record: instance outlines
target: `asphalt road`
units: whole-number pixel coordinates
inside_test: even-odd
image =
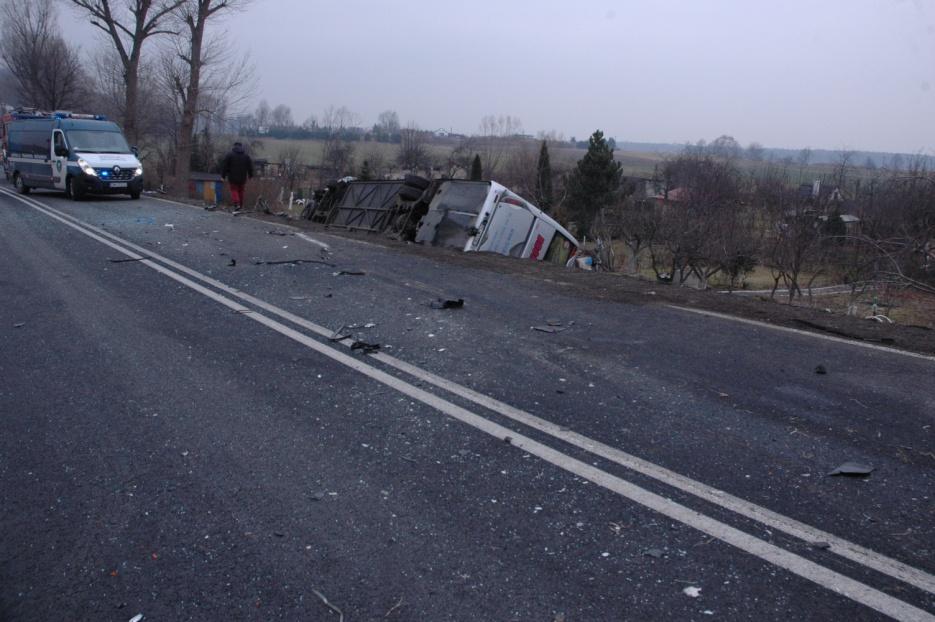
[[[651,305],[631,305],[570,297],[555,283],[478,269],[326,234],[297,235],[287,227],[152,199],[110,199],[73,203],[51,192],[22,199],[0,191],[0,620],[18,620],[263,620],[376,620],[817,620],[932,619],[935,612],[935,360]],[[829,471],[850,460],[875,468],[867,478],[829,477]],[[462,309],[432,309],[427,303],[439,297],[465,300]],[[382,346],[377,354],[350,349],[353,339]],[[337,343],[327,337],[343,324],[352,338]]]

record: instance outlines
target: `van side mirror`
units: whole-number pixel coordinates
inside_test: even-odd
[[[131,146],[131,150],[134,155],[134,156],[139,157],[139,151],[138,147],[134,145],[135,146]]]
[[[67,147],[63,146],[56,146],[54,150],[56,156],[61,157],[66,157],[69,155],[69,151]]]

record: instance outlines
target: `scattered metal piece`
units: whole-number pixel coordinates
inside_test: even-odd
[[[430,302],[429,306],[434,309],[456,309],[463,308],[464,304],[464,299],[445,299],[439,298]]]
[[[142,621],[144,617],[142,613],[139,613],[130,619],[129,622],[138,622]]]
[[[140,261],[145,260],[150,258],[142,255],[142,257],[134,258],[109,259],[107,260],[112,263],[123,263]]]
[[[17,322],[19,323],[14,323],[13,326],[15,328],[20,328],[24,327],[26,323],[24,322]]]
[[[270,235],[281,236],[283,237],[288,236],[294,235],[294,234],[287,232],[280,231],[274,230],[268,230],[266,233]]]
[[[703,589],[695,586],[691,586],[685,587],[682,591],[685,595],[690,597],[695,598],[699,597],[702,590]]]
[[[809,545],[813,548],[821,550],[827,550],[831,548],[830,543],[821,541],[813,542]]]
[[[236,266],[236,259],[231,258],[227,265],[228,267],[232,267]]]
[[[564,326],[554,326],[545,325],[541,326],[532,326],[531,329],[537,331],[548,333],[558,333],[568,329],[570,327]]]
[[[281,265],[285,264],[298,265],[306,263],[322,264],[331,267],[335,267],[335,264],[321,260],[311,259],[294,259],[290,260],[275,260],[271,261],[261,260],[252,261],[254,265]]]
[[[849,461],[842,464],[829,473],[827,474],[830,476],[866,477],[876,469],[874,467],[853,461]]]
[[[399,599],[399,601],[395,604],[388,610],[384,616],[384,618],[388,618],[393,612],[394,611],[403,605],[403,599],[402,595]]]
[[[338,622],[343,622],[344,619],[343,612],[338,608],[329,602],[328,600],[322,593],[315,589],[312,589],[313,593],[330,609],[339,615],[339,618]]]
[[[335,342],[344,340],[351,337],[351,333],[347,332],[342,332],[353,327],[342,325],[332,333],[333,334],[329,337],[329,341]]]
[[[664,555],[664,551],[658,548],[651,548],[643,551],[643,556],[649,556],[655,558],[662,558]]]
[[[820,364],[816,366],[815,370],[814,370],[816,374],[823,375],[827,374],[827,370],[826,369],[823,365]]]
[[[365,274],[363,271],[341,270],[333,273],[333,276],[361,276]]]
[[[351,344],[351,350],[360,350],[364,354],[368,354],[376,352],[380,350],[380,345],[366,342],[358,340]]]

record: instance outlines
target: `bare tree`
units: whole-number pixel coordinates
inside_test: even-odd
[[[286,189],[289,193],[293,191],[297,182],[301,180],[306,170],[306,165],[302,155],[302,151],[299,145],[293,144],[281,148],[278,154],[280,177],[286,182]]]
[[[812,156],[812,150],[809,146],[800,150],[797,159],[800,167],[799,170],[799,180],[801,184],[805,170],[809,167]]]
[[[417,124],[409,123],[400,133],[401,141],[397,161],[401,168],[413,171],[423,171],[430,170],[431,164],[427,147],[426,132],[418,128]]]
[[[182,109],[179,127],[177,150],[175,164],[175,176],[177,185],[187,183],[190,167],[192,138],[199,109],[203,69],[212,59],[206,54],[207,50],[205,36],[208,22],[220,15],[244,6],[249,0],[185,0],[177,10],[177,17],[183,25],[184,37],[180,37],[181,44],[178,48],[178,56],[187,71],[187,82],[179,85],[182,99]]]
[[[262,132],[267,131],[270,124],[271,110],[268,103],[265,99],[260,101],[254,113],[254,118],[258,131]]]
[[[222,133],[226,133],[229,119],[236,116],[252,90],[253,80],[253,70],[246,56],[239,58],[229,58],[228,47],[221,37],[203,45],[198,100],[193,108],[192,127],[191,137],[187,162],[189,166],[196,165],[202,169],[211,169],[227,146],[217,144],[213,139]],[[172,127],[164,136],[171,137],[171,141],[161,141],[162,157],[167,158],[169,174],[176,174],[180,155],[179,146],[184,133],[180,130],[186,110],[189,106],[190,65],[187,60],[187,43],[178,41],[176,48],[166,51],[162,57],[160,82],[165,92],[172,95]],[[191,155],[195,151],[199,153],[199,158]],[[182,184],[182,177],[177,182]]]
[[[483,165],[483,177],[490,180],[499,172],[504,160],[505,155],[510,149],[516,135],[522,132],[522,123],[518,118],[507,115],[488,115],[482,118],[480,125],[480,133],[476,141],[477,145],[477,152],[481,157]]]
[[[90,17],[90,23],[108,34],[122,66],[125,87],[124,91],[123,124],[125,133],[131,142],[137,142],[139,137],[138,126],[138,114],[140,66],[144,44],[147,39],[162,34],[175,34],[163,26],[168,16],[182,5],[185,0],[70,0]]]
[[[750,160],[754,161],[759,162],[763,160],[765,151],[763,147],[760,143],[756,142],[751,142],[746,149],[746,157]]]
[[[380,113],[374,128],[378,140],[385,141],[393,140],[395,136],[399,135],[401,128],[398,113],[392,110],[387,110]]]
[[[287,106],[283,104],[278,104],[270,113],[270,125],[274,126],[274,127],[287,128],[294,126],[291,109]]]
[[[360,119],[359,115],[345,106],[336,107],[330,106],[322,113],[321,126],[332,134],[343,134],[358,124]]]
[[[64,109],[79,105],[83,101],[87,79],[83,70],[79,50],[68,45],[60,33],[52,0],[31,0],[27,2],[17,2],[6,0],[2,6],[3,25],[0,46],[0,56],[13,77],[24,103],[49,110]]]

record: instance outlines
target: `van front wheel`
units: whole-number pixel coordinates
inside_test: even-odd
[[[73,178],[69,177],[66,181],[66,196],[74,201],[79,201],[83,199],[83,194],[79,187],[75,185]]]
[[[14,184],[16,189],[19,194],[29,194],[31,188],[23,182],[21,175],[17,173],[14,177]]]
[[[137,200],[141,197],[141,192],[137,191],[131,191],[130,194],[130,198],[133,200]]]

